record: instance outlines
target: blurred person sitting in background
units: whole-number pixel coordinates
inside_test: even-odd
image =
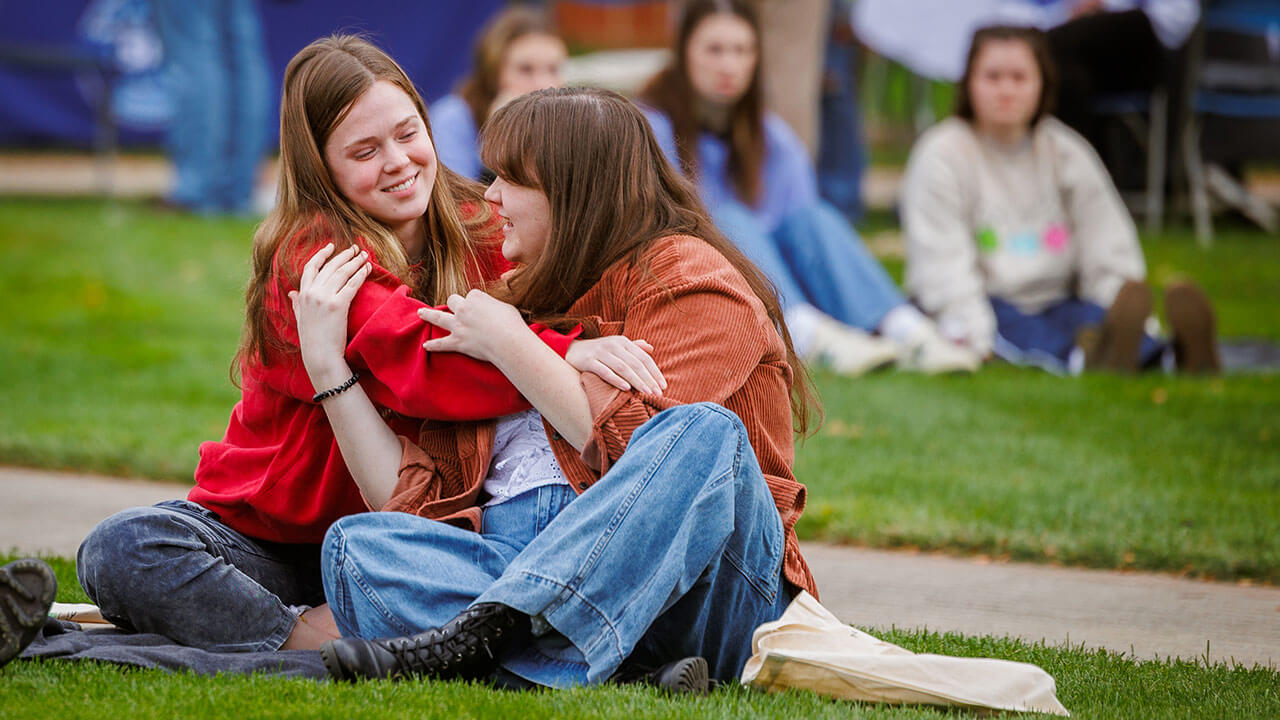
[[[1153,306],[1136,229],[1095,152],[1083,138],[1049,114],[1055,74],[1043,32],[1029,28],[998,26],[981,29],[974,36],[958,94],[956,114],[927,131],[912,150],[904,179],[901,206],[907,252],[906,285],[923,308],[937,318],[943,333],[984,355],[992,353],[1013,363],[1035,365],[1059,372],[1093,368],[1129,372],[1159,364],[1166,346],[1143,331]],[[1165,303],[1177,368],[1193,372],[1217,372],[1220,367],[1214,337],[1214,317],[1206,296],[1190,283],[1177,283],[1166,290]]]
[[[975,353],[943,338],[932,322],[907,301],[846,220],[817,195],[814,167],[804,146],[783,120],[763,108],[760,61],[760,25],[751,5],[740,0],[695,0],[687,6],[677,34],[671,65],[654,77],[639,96],[657,138],[671,162],[695,180],[718,225],[773,282],[781,296],[796,347],[808,360],[822,362],[841,373],[854,376],[896,360],[900,368],[928,372],[973,371],[981,361]]]
[[[539,89],[562,86],[562,68],[568,54],[565,43],[555,32],[546,14],[537,8],[514,5],[498,13],[483,29],[474,47],[472,72],[460,82],[456,91],[434,102],[430,110],[440,161],[446,166],[464,176],[487,182],[493,179],[481,162],[477,140],[478,132],[492,112],[515,97]]]

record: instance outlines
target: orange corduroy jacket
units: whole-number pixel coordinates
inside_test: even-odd
[[[580,493],[588,489],[621,456],[633,432],[655,414],[676,405],[706,401],[718,403],[741,417],[781,518],[785,534],[784,575],[793,586],[818,594],[813,577],[801,554],[794,527],[805,506],[806,488],[793,478],[794,440],[789,391],[793,380],[783,342],[762,305],[739,272],[714,248],[695,237],[671,236],[652,243],[639,264],[622,261],[606,271],[600,281],[575,303],[568,314],[593,320],[602,335],[622,334],[634,339],[643,338],[654,346],[653,356],[669,384],[662,396],[619,391],[589,372],[581,376],[594,418],[592,435],[581,454],[544,422],[554,454],[571,486]],[[398,483],[383,510],[409,512],[475,530],[479,529],[481,489],[491,458],[496,422],[427,422],[415,442],[401,436],[403,453]]]

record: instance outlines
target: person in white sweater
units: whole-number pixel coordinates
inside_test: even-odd
[[[1029,28],[1002,26],[981,29],[975,34],[958,92],[957,114],[927,131],[910,153],[900,205],[906,243],[906,287],[923,309],[937,319],[943,334],[985,355],[1060,372],[1093,368],[1127,372],[1158,365],[1166,345],[1143,332],[1152,304],[1136,229],[1096,153],[1082,137],[1049,114],[1054,74],[1043,32]],[[1216,373],[1220,366],[1214,341],[1212,310],[1204,293],[1187,282],[1169,287],[1164,304],[1173,333],[1171,346],[1179,370]]]

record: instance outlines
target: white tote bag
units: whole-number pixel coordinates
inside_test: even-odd
[[[925,704],[1014,711],[1033,711],[1066,716],[1070,714],[1055,696],[1055,680],[1038,666],[1018,662],[981,658],[964,658],[915,653],[876,638],[839,621],[811,595],[802,590],[779,620],[759,626],[753,634],[752,656],[745,665],[741,679],[744,685],[769,692],[792,688],[810,690],[824,696],[857,701],[897,704]]]

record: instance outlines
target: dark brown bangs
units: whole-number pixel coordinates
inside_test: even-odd
[[[526,187],[541,188],[534,172],[530,148],[534,146],[531,141],[537,129],[537,106],[519,105],[514,109],[510,103],[493,113],[479,133],[482,164],[507,181]]]

